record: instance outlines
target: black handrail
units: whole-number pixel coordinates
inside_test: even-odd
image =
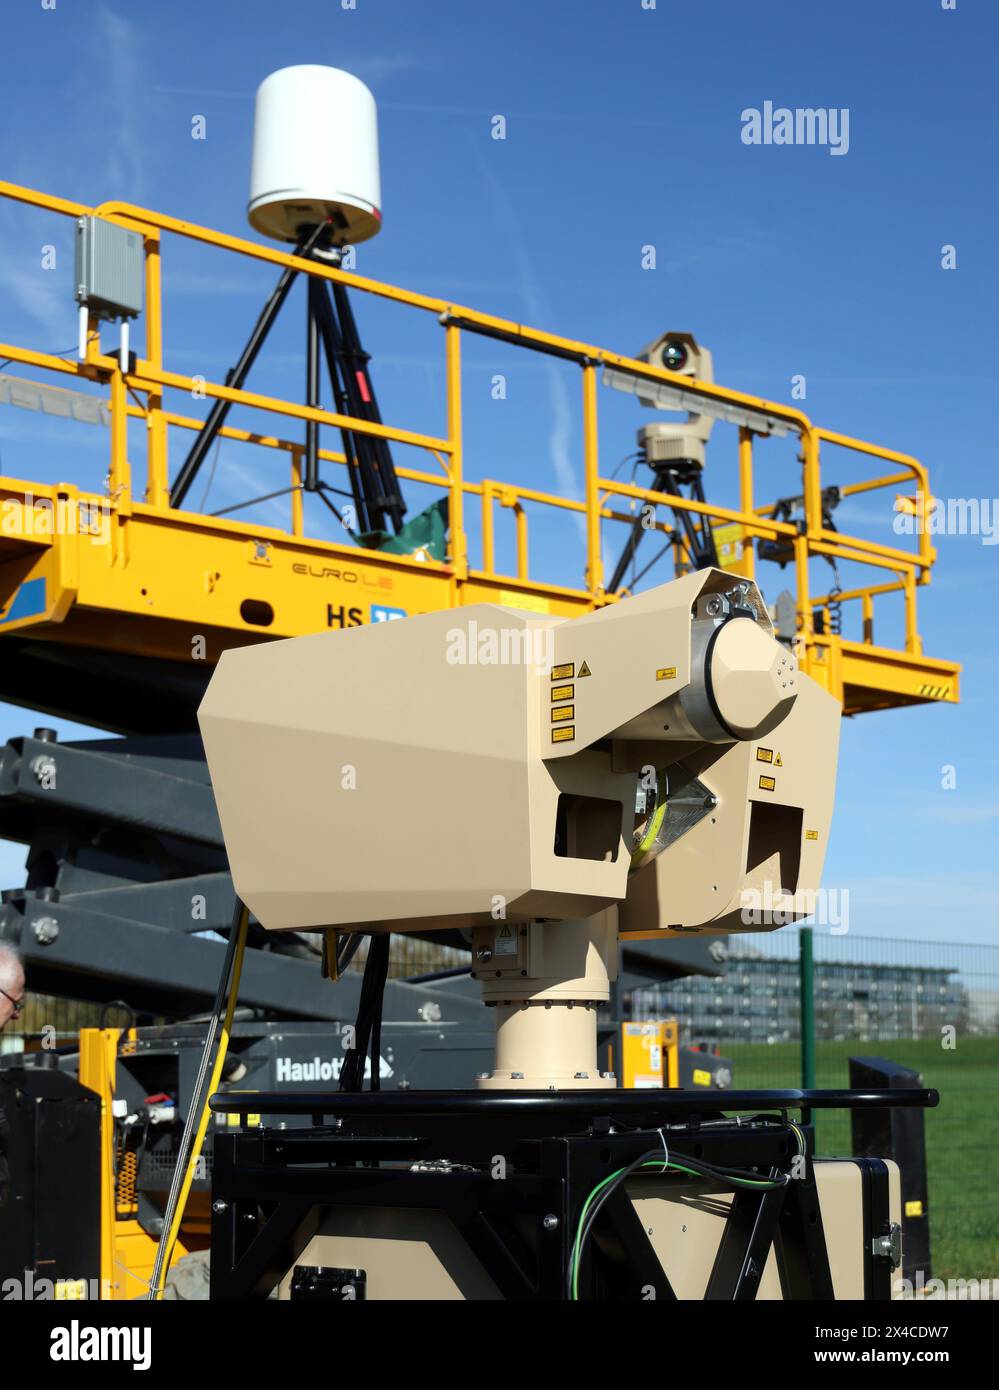
[[[487,1090],[343,1092],[216,1093],[210,1101],[212,1111],[225,1114],[309,1115],[314,1117],[453,1116],[478,1112],[515,1115],[590,1116],[705,1114],[731,1111],[805,1109],[935,1108],[939,1102],[939,1092],[929,1088],[856,1090],[844,1089],[816,1090],[788,1089],[756,1090],[641,1090],[505,1091]]]

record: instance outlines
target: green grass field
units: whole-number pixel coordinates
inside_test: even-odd
[[[925,1112],[933,1276],[944,1278],[999,1278],[999,1193],[991,1166],[999,1157],[999,1038],[970,1038],[949,1052],[934,1041],[867,1043],[832,1042],[818,1044],[816,1085],[820,1088],[848,1086],[848,1056],[881,1056],[921,1072],[924,1084],[941,1092],[939,1108]],[[737,1089],[800,1085],[800,1056],[798,1043],[774,1045],[734,1045],[720,1050],[733,1059],[734,1084]],[[819,1154],[826,1156],[850,1155],[850,1122],[847,1112],[817,1112],[816,1125]]]

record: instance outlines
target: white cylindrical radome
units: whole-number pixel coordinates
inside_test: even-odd
[[[256,96],[248,218],[255,230],[274,239],[297,242],[303,229],[332,218],[334,242],[357,244],[375,235],[381,228],[381,202],[376,103],[368,87],[351,73],[320,65],[297,65],[273,72],[260,84]]]

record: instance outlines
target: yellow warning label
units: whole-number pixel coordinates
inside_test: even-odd
[[[551,722],[554,723],[567,721],[574,719],[574,706],[570,704],[551,709]]]
[[[759,789],[767,791],[771,791],[775,790],[775,778],[768,776],[761,776],[759,779]]]
[[[910,1200],[905,1203],[904,1210],[905,1217],[921,1217],[924,1213],[924,1208],[921,1200]]]
[[[552,667],[551,677],[552,681],[573,679],[574,675],[574,663],[567,663]]]
[[[756,757],[758,761],[766,763],[773,763],[774,759],[774,750],[768,748],[758,747],[756,753]]]
[[[783,766],[781,755],[777,753],[774,758],[774,766],[779,767]]]
[[[816,830],[805,830],[805,840],[816,841],[819,839],[819,832]]]
[[[551,702],[558,702],[566,700],[570,700],[574,698],[574,686],[570,684],[552,687],[551,692]]]
[[[551,740],[553,743],[557,743],[574,739],[574,726],[570,725],[552,729]]]
[[[661,666],[656,673],[656,681],[676,681],[676,666]]]
[[[586,661],[584,660],[579,669],[578,676],[581,678],[591,676],[591,671]]]
[[[692,1074],[692,1080],[695,1085],[706,1086],[710,1086],[712,1079],[710,1072],[702,1069],[695,1069]]]

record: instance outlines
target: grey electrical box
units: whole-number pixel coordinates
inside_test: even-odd
[[[76,301],[100,319],[134,318],[142,311],[144,271],[143,238],[140,234],[93,216],[84,216],[77,221],[75,252]]]

